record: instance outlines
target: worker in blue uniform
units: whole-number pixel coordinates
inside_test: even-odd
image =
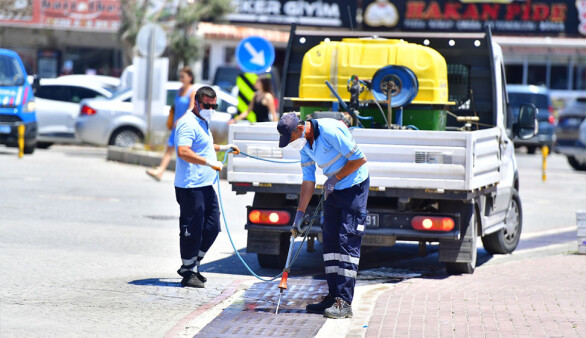
[[[218,145],[213,143],[213,136],[209,128],[213,116],[218,106],[216,92],[210,86],[203,86],[198,89],[195,95],[195,104],[191,112],[187,112],[178,120],[176,129],[175,142],[177,154],[175,182],[176,199],[180,207],[180,252],[182,264],[177,273],[182,276],[181,286],[187,287],[204,288],[207,280],[199,271],[200,263],[214,242],[220,230],[220,218],[218,200],[213,185],[219,171],[223,170],[223,163],[217,160],[216,152],[231,150],[236,154],[240,153],[236,145]]]
[[[319,303],[307,305],[306,310],[312,313],[320,313],[329,318],[348,318],[353,316],[351,306],[359,263],[361,242],[365,229],[366,208],[370,182],[367,168],[364,164],[368,161],[356,144],[346,125],[337,120],[326,118],[301,122],[295,113],[289,113],[282,117],[276,127],[280,135],[279,147],[289,146],[300,151],[303,177],[298,207],[292,229],[294,237],[298,233],[307,207],[314,192],[316,180],[316,165],[320,167],[328,178],[324,184],[324,220],[322,225],[323,239],[323,256],[329,292]]]

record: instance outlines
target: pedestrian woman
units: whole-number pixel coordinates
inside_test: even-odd
[[[252,111],[256,114],[256,122],[277,121],[277,118],[275,104],[275,98],[274,96],[270,78],[265,75],[259,75],[255,84],[256,91],[246,111],[238,115],[228,123],[234,123],[240,120],[247,118],[248,114]]]
[[[192,110],[194,106],[195,89],[193,85],[194,79],[193,73],[190,67],[184,67],[180,73],[180,82],[182,83],[182,87],[178,90],[174,100],[174,113],[173,124],[171,129],[171,133],[168,140],[166,149],[160,164],[157,168],[147,170],[147,174],[155,179],[155,180],[160,181],[164,172],[169,164],[172,155],[175,148],[174,140],[177,121],[183,116],[185,112]]]

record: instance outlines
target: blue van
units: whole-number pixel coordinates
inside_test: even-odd
[[[37,122],[35,110],[35,102],[32,87],[27,78],[27,74],[24,66],[19,56],[16,52],[4,49],[0,49],[0,143],[10,147],[18,147],[18,125],[25,125],[25,138],[24,153],[29,154],[33,153],[36,147],[37,131]]]

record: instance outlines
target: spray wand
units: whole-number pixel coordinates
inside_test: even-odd
[[[290,240],[290,244],[285,266],[282,273],[281,281],[278,287],[279,287],[280,291],[276,308],[275,314],[278,314],[278,312],[283,292],[287,289],[287,280],[291,265],[296,259],[299,253],[301,248],[296,252],[295,257],[291,258],[294,247],[295,238],[299,235],[304,236],[302,244],[306,239],[313,223],[316,218],[320,217],[323,224],[323,212],[322,212],[324,197],[322,196],[316,208],[312,217],[306,217],[302,223],[303,226],[297,231],[297,229],[293,229]]]

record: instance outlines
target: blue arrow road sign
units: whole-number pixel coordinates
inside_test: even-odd
[[[273,46],[270,42],[263,38],[258,36],[250,36],[250,37],[243,39],[238,45],[236,49],[236,61],[243,72],[262,73],[268,70],[273,65],[275,57],[275,51]]]

